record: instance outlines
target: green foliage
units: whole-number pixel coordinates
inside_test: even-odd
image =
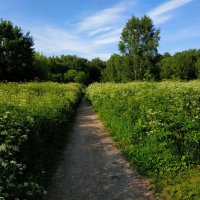
[[[34,56],[34,62],[33,66],[34,74],[34,79],[44,80],[45,81],[49,80],[49,61],[47,57],[38,53],[35,53]]]
[[[199,80],[200,76],[200,56],[197,60],[196,64],[195,62],[196,75]]]
[[[43,83],[13,84],[0,84],[0,168],[0,199],[38,199],[46,193],[42,185],[43,180],[46,174],[47,163],[54,152],[51,152],[49,146],[56,146],[56,138],[62,138],[59,131],[56,129],[62,124],[68,122],[70,117],[75,110],[75,106],[81,96],[81,86],[75,83],[69,84]]]
[[[169,56],[164,58],[160,61],[159,66],[161,69],[160,75],[161,79],[173,79],[174,75],[174,70],[173,61],[173,57]]]
[[[87,78],[85,72],[81,71],[79,72],[78,72],[76,76],[74,78],[74,82],[78,83],[82,83],[85,84],[87,80],[86,81]]]
[[[77,71],[75,70],[68,70],[64,75],[64,80],[67,82],[73,82],[75,77],[76,77],[77,73]]]
[[[28,33],[23,35],[23,31],[18,27],[13,25],[10,21],[0,20],[0,81],[5,81],[14,82],[34,80],[44,81],[67,82],[80,82],[87,85],[93,82],[126,82],[134,80],[156,81],[168,79],[176,79],[186,81],[196,79],[200,77],[200,50],[191,50],[179,52],[172,56],[168,53],[162,55],[158,55],[157,48],[159,44],[160,36],[159,38],[160,31],[154,27],[152,20],[147,15],[139,18],[133,16],[127,22],[121,33],[121,40],[119,43],[119,49],[122,55],[113,54],[107,62],[105,62],[96,57],[90,61],[84,58],[79,57],[75,55],[66,55],[47,57],[42,54],[34,52],[32,38]]]
[[[167,185],[172,188],[181,187],[179,192],[183,196],[185,185],[189,185],[188,179],[184,177],[189,169],[200,164],[200,104],[200,81],[195,81],[186,83],[172,82],[153,83],[147,82],[140,82],[121,84],[105,83],[107,84],[93,84],[88,87],[87,94],[97,112],[98,112],[109,131],[123,151],[128,160],[137,167],[140,173],[148,176],[154,178],[156,188],[161,190]],[[199,174],[194,185],[196,187],[200,180]],[[193,192],[195,198],[199,193],[194,188]],[[175,178],[180,175],[179,179]]]
[[[23,34],[22,30],[18,27],[13,25],[10,21],[6,21],[1,19],[0,22],[0,81],[5,81],[14,82],[35,80],[46,81],[50,80],[57,82],[80,82],[84,84],[88,84],[96,81],[100,81],[101,77],[101,70],[105,67],[105,63],[98,58],[92,60],[91,62],[86,59],[78,57],[74,55],[62,55],[58,57],[53,56],[51,57],[47,57],[39,53],[35,53],[33,47],[33,41],[29,34]],[[72,78],[72,71],[76,71],[76,75]]]
[[[126,24],[126,25],[123,30],[121,36],[121,40],[119,44],[119,50],[124,54],[131,56],[135,55],[141,57],[139,56],[144,56],[148,55],[150,56],[155,55],[157,54],[157,50],[159,38],[159,30],[156,30],[151,19],[147,16],[144,16],[140,19],[136,17],[133,16]]]
[[[148,16],[144,16],[140,19],[133,16],[126,24],[121,34],[121,40],[118,45],[121,52],[122,56],[116,54],[112,55],[108,61],[107,60],[107,65],[102,74],[103,80],[105,82],[126,82],[134,80],[159,80],[159,69],[157,66],[157,55],[158,57],[157,51],[158,43],[160,38],[159,35],[160,31],[155,28],[152,21]]]
[[[191,80],[196,78],[195,69],[195,65],[196,59],[193,51],[186,51],[188,52],[176,53],[174,57],[175,75],[177,77],[180,79],[185,80]]]
[[[121,40],[119,43],[119,49],[124,56],[127,56],[128,60],[128,65],[129,69],[127,73],[128,73],[132,81],[133,80],[143,80],[146,73],[151,74],[152,74],[154,66],[154,59],[157,54],[157,48],[159,44],[159,39],[160,39],[159,35],[160,31],[155,28],[152,21],[148,16],[144,16],[140,19],[136,17],[133,16],[126,24],[126,25],[123,30],[121,36]]]
[[[188,171],[187,173],[181,176],[182,175],[177,175],[175,179],[169,184],[165,181],[167,180],[161,181],[163,185],[165,185],[164,189],[163,190],[163,196],[167,198],[165,199],[180,200],[199,200],[200,194],[200,176],[199,167],[197,167],[193,169]],[[160,185],[156,186],[159,187],[159,186]]]
[[[60,73],[58,74],[56,74],[52,73],[51,75],[50,73],[49,79],[54,82],[59,82],[59,83],[64,82],[63,78],[64,80],[63,76],[65,76],[65,73],[64,75]]]
[[[33,61],[33,41],[29,34],[30,33],[28,33],[24,35],[22,31],[19,27],[15,26],[9,21],[5,21],[1,19],[0,22],[0,81],[6,80],[9,81],[18,81],[31,80],[33,77],[32,65]]]
[[[75,55],[61,55],[59,59],[61,63],[65,65],[65,67],[66,65],[68,69],[73,69],[77,71],[85,70],[86,66],[87,68],[88,60],[83,58],[78,57]]]
[[[163,56],[158,63],[161,73],[160,72],[161,79],[173,79],[186,80],[186,81],[195,79],[199,77],[199,67],[198,60],[200,57],[200,51],[193,49],[195,50],[190,50],[176,53],[174,56],[169,56],[171,55],[165,56],[167,55]]]
[[[104,69],[102,73],[103,77],[103,81],[106,82],[128,82],[126,81],[130,80],[129,73],[129,69],[126,64],[126,58],[119,55],[115,54],[110,57],[110,58],[107,62],[106,68]]]
[[[34,65],[35,77],[36,77],[40,80],[50,80],[56,82],[78,82],[84,84],[88,84],[92,82],[99,81],[100,82],[102,69],[106,68],[105,67],[105,62],[104,62],[98,58],[96,58],[91,61],[89,61],[86,59],[75,56],[67,55],[68,56],[62,55],[59,57],[46,57],[37,53],[35,54]]]
[[[106,67],[106,62],[103,61],[99,58],[96,58],[92,59],[89,63],[89,83],[95,82],[99,82],[100,81],[102,77],[101,78],[102,74],[102,70]]]

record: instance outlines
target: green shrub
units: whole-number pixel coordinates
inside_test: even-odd
[[[144,82],[138,82],[122,84],[104,83],[106,84],[93,84],[88,87],[87,91],[87,95],[95,109],[100,115],[104,123],[113,137],[117,142],[130,162],[137,167],[140,173],[154,178],[158,182],[163,179],[167,179],[169,185],[170,179],[172,184],[177,175],[185,175],[188,171],[200,163],[200,83],[199,81],[187,82],[189,83],[171,82],[154,83]]]
[[[55,145],[55,139],[62,136],[55,130],[63,123],[67,122],[74,111],[76,104],[80,98],[82,89],[79,84],[37,83],[17,84],[0,84],[0,173],[0,199],[37,199],[46,193],[41,184],[46,172],[46,162],[51,155],[52,152],[48,152],[49,146]]]

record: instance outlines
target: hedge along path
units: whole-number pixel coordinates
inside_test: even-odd
[[[98,116],[94,112],[89,103],[84,99],[77,111],[77,115],[69,143],[67,145],[61,162],[55,174],[49,187],[47,197],[46,195],[45,200],[108,200],[116,199],[123,200],[150,200],[154,199],[149,189],[149,181],[140,177],[136,171],[130,167],[123,157],[120,151],[116,147],[113,141],[106,132]]]

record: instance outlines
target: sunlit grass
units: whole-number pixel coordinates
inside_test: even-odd
[[[154,181],[155,190],[162,193],[168,199],[198,199],[199,195],[199,185],[200,176],[196,167],[200,164],[200,150],[199,146],[200,142],[200,81],[192,81],[187,83],[181,82],[163,82],[159,83],[141,82],[137,82],[121,84],[110,83],[94,84],[90,85],[87,90],[87,95],[96,111],[100,114],[102,120],[130,163],[138,168],[141,174],[148,176]],[[187,194],[190,189],[192,191]]]

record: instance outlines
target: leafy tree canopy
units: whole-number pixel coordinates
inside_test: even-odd
[[[119,43],[119,49],[121,52],[123,54],[131,56],[136,55],[140,57],[144,57],[144,56],[148,55],[152,56],[157,54],[157,48],[159,44],[159,42],[160,36],[159,38],[160,31],[155,28],[152,21],[148,16],[144,16],[140,19],[136,17],[133,16],[126,24],[126,25],[123,30],[121,36],[121,40]]]
[[[123,55],[128,57],[129,59],[127,63],[128,64],[128,68],[130,69],[128,73],[131,74],[131,79],[134,80],[140,80],[144,79],[145,75],[145,74],[149,74],[148,77],[152,73],[158,71],[152,68],[155,67],[154,62],[155,57],[157,54],[157,48],[159,44],[159,38],[160,30],[155,28],[152,21],[148,16],[144,16],[140,19],[136,17],[133,16],[126,24],[122,32],[121,37],[121,41],[120,41],[118,46],[120,51]]]
[[[33,52],[34,54],[33,46],[33,42],[32,37],[28,34],[30,33],[23,34],[22,30],[18,27],[13,25],[10,21],[6,21],[2,19],[0,21],[0,80],[17,81],[29,80],[33,78],[32,63],[33,65]]]

